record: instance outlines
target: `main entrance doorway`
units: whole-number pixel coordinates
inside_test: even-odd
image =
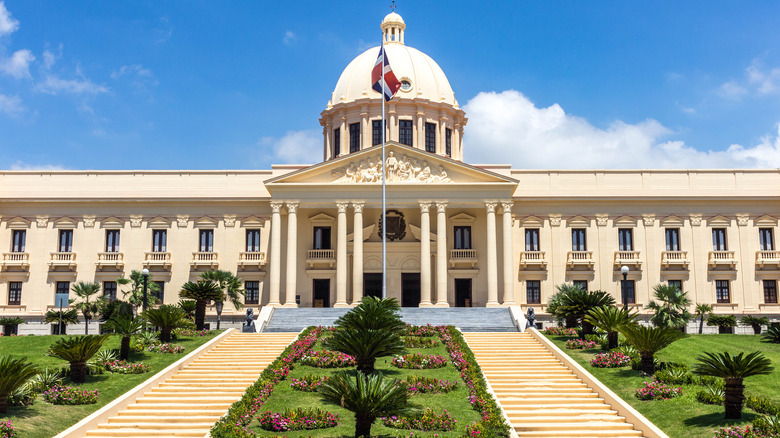
[[[402,307],[419,307],[421,296],[421,288],[420,273],[402,273],[402,278],[401,303]]]
[[[456,307],[472,307],[472,279],[454,279],[455,283],[455,303]]]
[[[364,273],[363,283],[364,287],[363,296],[370,296],[378,298],[381,298],[382,294],[382,273]]]
[[[313,279],[313,307],[317,308],[326,307],[330,307],[330,279]]]

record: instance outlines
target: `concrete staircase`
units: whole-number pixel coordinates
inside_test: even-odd
[[[235,333],[208,352],[153,389],[144,394],[135,402],[96,428],[87,432],[85,436],[98,438],[119,437],[204,437],[214,424],[259,376],[262,370],[282,352],[287,345],[295,339],[298,333],[254,334]]]
[[[642,433],[622,417],[595,392],[552,354],[546,347],[528,333],[464,333],[465,338],[509,419],[511,425],[519,437],[601,437],[605,438],[642,437]]]
[[[464,332],[513,332],[517,331],[507,308],[478,308],[402,308],[401,317],[405,322],[415,325],[453,325],[458,327]],[[277,308],[264,332],[297,332],[308,326],[317,325],[332,326],[336,319],[345,313],[350,309],[340,308]]]

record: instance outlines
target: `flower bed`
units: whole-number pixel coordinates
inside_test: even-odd
[[[295,409],[288,410],[283,413],[265,412],[258,417],[261,427],[265,430],[278,432],[283,431],[309,430],[334,427],[338,425],[339,419],[338,415],[319,409]]]
[[[543,329],[543,333],[547,335],[560,336],[577,336],[577,328],[571,328],[559,327],[555,326],[553,327],[549,327],[544,330]]]
[[[98,390],[78,390],[77,388],[56,384],[49,390],[44,392],[43,395],[44,400],[52,404],[59,405],[80,405],[93,404],[97,402],[98,394]]]
[[[445,409],[441,414],[436,414],[431,408],[427,408],[421,413],[414,416],[398,416],[384,417],[380,419],[385,426],[398,429],[413,429],[425,431],[448,431],[453,430],[457,422]]]
[[[340,352],[325,350],[321,351],[315,351],[300,358],[300,364],[321,368],[339,368],[356,366],[356,362],[354,357]]]
[[[719,429],[716,433],[713,438],[775,438],[780,437],[780,433],[772,432],[763,432],[749,426],[744,427],[734,426],[731,426]]]
[[[682,387],[673,387],[657,381],[654,381],[650,383],[644,382],[645,387],[639,389],[635,392],[635,396],[640,400],[664,400],[673,398],[682,395]]]
[[[412,375],[407,377],[406,382],[408,386],[407,389],[410,394],[429,393],[447,393],[456,389],[458,385],[458,383],[454,381],[438,379]]]
[[[405,336],[404,339],[404,343],[406,347],[411,348],[433,348],[439,345],[439,341],[434,338],[430,337],[414,336]]]
[[[200,330],[188,329],[174,329],[173,334],[181,337],[204,336],[212,333],[212,331],[205,329]]]
[[[147,351],[152,352],[163,353],[176,354],[185,352],[186,348],[184,346],[167,343],[163,344],[157,344],[149,345],[146,349]]]
[[[123,360],[119,361],[115,360],[113,361],[107,361],[102,364],[106,370],[116,373],[123,374],[140,374],[148,372],[151,370],[151,367],[141,362],[135,363],[129,363]]]
[[[592,349],[599,345],[597,342],[581,339],[576,339],[566,340],[566,349]]]
[[[328,377],[323,376],[311,375],[307,375],[299,379],[292,378],[291,384],[291,388],[299,391],[308,392],[316,392],[318,387],[323,383],[328,380]]]
[[[419,353],[400,356],[395,356],[392,360],[392,365],[398,368],[407,369],[431,369],[444,367],[447,363],[447,359],[440,355],[423,355]]]
[[[0,438],[15,438],[18,436],[14,428],[9,420],[7,421],[0,421]]]
[[[631,358],[623,353],[616,351],[612,351],[610,352],[597,354],[591,362],[591,366],[599,368],[617,368],[627,366],[629,366],[631,362]]]
[[[429,325],[423,326],[407,325],[405,330],[402,336],[430,337],[438,335],[437,326],[433,326]]]

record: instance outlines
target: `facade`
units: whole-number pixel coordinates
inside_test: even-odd
[[[151,281],[160,282],[164,303],[176,303],[181,285],[210,269],[230,270],[245,280],[247,306],[342,307],[354,305],[365,295],[380,295],[382,279],[381,236],[387,234],[388,295],[397,297],[403,306],[533,306],[542,320],[546,303],[558,284],[573,282],[589,289],[603,289],[644,314],[656,283],[678,284],[694,302],[712,304],[716,313],[765,315],[778,322],[777,284],[780,279],[780,254],[774,242],[780,215],[780,170],[522,170],[503,165],[471,165],[463,162],[463,130],[468,121],[440,67],[424,53],[405,45],[405,24],[395,12],[382,21],[388,58],[403,87],[386,106],[387,225],[381,222],[381,96],[370,88],[370,71],[376,59],[377,47],[360,55],[346,67],[320,119],[323,130],[323,162],[311,166],[280,165],[266,171],[0,171],[0,245],[0,317],[19,316],[29,321],[19,331],[48,334],[50,327],[39,323],[46,312],[54,308],[56,295],[78,281],[100,282],[106,295],[122,296],[115,279],[148,267]],[[226,306],[222,317],[240,324],[243,313]]]

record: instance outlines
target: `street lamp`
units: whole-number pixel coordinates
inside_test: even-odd
[[[149,270],[145,268],[142,270],[143,280],[143,301],[142,305],[143,311],[146,311],[148,306],[148,296],[147,298],[148,284]]]
[[[216,301],[215,305],[217,314],[217,324],[216,329],[218,330],[220,329],[220,325],[221,315],[223,308],[223,302],[221,301]]]
[[[627,276],[630,270],[628,266],[624,265],[625,266],[622,266],[620,270],[623,278],[621,284],[621,291],[622,299],[624,306],[624,308],[627,307],[626,286]]]

